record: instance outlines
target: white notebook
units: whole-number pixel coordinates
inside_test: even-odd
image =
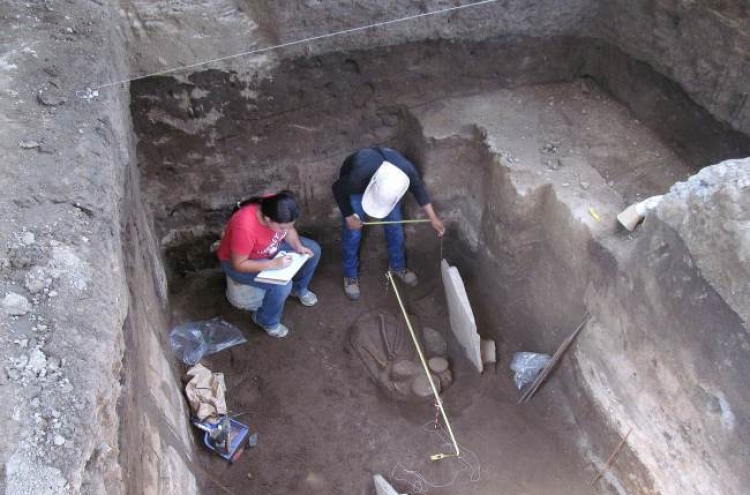
[[[273,259],[285,256],[292,256],[293,260],[291,264],[285,268],[274,270],[266,270],[259,272],[256,276],[255,281],[259,282],[284,285],[290,281],[303,265],[311,256],[307,254],[301,254],[294,252],[290,252],[280,251]]]

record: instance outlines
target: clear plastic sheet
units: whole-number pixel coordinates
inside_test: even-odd
[[[169,333],[170,346],[180,360],[190,366],[197,364],[203,357],[246,342],[246,338],[238,328],[217,317],[210,320],[195,322],[189,322],[176,327]]]
[[[546,365],[551,358],[549,355],[529,352],[515,352],[510,365],[510,369],[515,372],[514,379],[515,385],[519,391],[525,386],[533,382],[536,377]]]

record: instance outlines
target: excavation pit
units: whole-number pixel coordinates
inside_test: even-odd
[[[634,386],[658,395],[663,385],[647,373],[630,385],[622,376],[646,355],[660,355],[651,368],[680,369],[667,330],[646,332],[634,322],[646,319],[697,328],[704,324],[663,286],[644,295],[633,289],[654,284],[659,272],[631,265],[637,250],[685,252],[670,230],[651,220],[632,235],[616,226],[615,215],[628,204],[666,192],[673,183],[687,179],[703,165],[743,153],[748,141],[710,118],[669,82],[611,47],[582,39],[496,41],[481,43],[426,42],[370,51],[339,53],[282,61],[272,74],[252,79],[214,69],[180,78],[156,77],[133,83],[131,109],[139,142],[140,182],[167,268],[171,325],[220,315],[243,330],[250,343],[204,359],[209,368],[226,374],[229,408],[244,415],[259,434],[259,446],[230,466],[198,448],[197,462],[216,479],[204,479],[208,493],[216,482],[235,490],[270,494],[371,491],[371,474],[382,473],[403,493],[514,492],[571,494],[615,493],[624,488],[650,494],[670,478],[655,480],[650,457],[627,447],[618,453],[618,473],[590,484],[628,428],[616,394]],[[454,383],[442,397],[466,457],[432,463],[428,456],[447,449],[441,430],[431,430],[436,410],[431,403],[395,402],[383,394],[348,349],[349,329],[360,315],[373,310],[399,311],[383,273],[387,264],[380,230],[369,232],[363,246],[362,299],[354,304],[343,296],[338,243],[340,220],[330,190],[342,160],[356,148],[376,144],[398,149],[417,165],[449,232],[441,243],[426,226],[407,227],[408,263],[422,277],[418,287],[406,291],[407,307],[424,325],[450,336],[439,266],[441,257],[460,268],[481,334],[498,342],[499,362],[480,375],[468,364],[455,340],[447,336]],[[219,238],[234,203],[249,196],[286,188],[295,191],[304,210],[299,229],[323,245],[323,258],[312,286],[321,304],[308,309],[289,299],[283,319],[292,332],[286,339],[274,340],[252,324],[249,314],[232,308],[224,297],[224,277],[208,247]],[[508,364],[515,351],[553,352],[589,309],[596,317],[533,402],[518,407]],[[689,277],[689,262],[685,262],[684,294],[712,293],[699,303],[718,309],[720,303],[704,281]],[[664,431],[679,431],[690,418],[671,421],[665,408],[656,417]],[[645,303],[670,305],[657,315],[641,309]],[[718,313],[728,329],[738,327],[730,312]],[[405,204],[407,218],[420,214],[410,198]]]
[[[748,102],[750,12],[746,1],[598,0],[244,1],[7,1],[3,5],[0,51],[0,105],[3,200],[0,204],[0,390],[8,405],[0,418],[0,493],[126,494],[275,493],[374,493],[372,474],[383,474],[403,493],[554,493],[744,495],[748,487],[750,310],[750,217],[750,106]],[[427,456],[449,451],[444,434],[429,429],[436,415],[431,403],[394,398],[351,349],[350,327],[369,313],[397,310],[384,278],[383,234],[374,229],[364,248],[363,298],[356,305],[343,298],[337,241],[340,219],[329,189],[346,154],[374,143],[397,148],[416,163],[449,230],[441,245],[427,227],[408,228],[408,257],[423,282],[404,292],[407,306],[424,326],[448,333],[437,263],[445,257],[464,277],[481,336],[496,341],[498,364],[477,375],[450,337],[446,343],[453,380],[442,394],[465,458],[430,463]],[[322,304],[309,311],[290,300],[285,319],[294,328],[287,340],[271,340],[224,300],[224,281],[210,247],[219,238],[235,200],[285,187],[294,190],[304,209],[299,227],[323,244],[323,261],[314,285]],[[169,346],[168,332],[179,322],[218,315],[238,324],[251,343],[211,356],[205,363],[228,375],[230,405],[259,435],[259,445],[231,466],[205,449],[188,419],[181,365]],[[530,403],[518,405],[508,366],[515,350],[553,352],[588,311],[592,318]],[[619,228],[614,216],[641,199],[664,194],[632,233]],[[385,363],[389,378],[409,378],[409,365]],[[407,217],[422,214],[411,199],[406,200]]]

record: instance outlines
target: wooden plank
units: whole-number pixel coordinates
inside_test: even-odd
[[[553,356],[534,381],[524,392],[519,399],[518,404],[530,401],[530,400],[558,362],[563,354],[586,324],[590,317],[590,313],[586,312],[581,323],[565,340],[559,347]]]

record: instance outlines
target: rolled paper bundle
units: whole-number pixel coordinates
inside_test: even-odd
[[[646,199],[646,200],[631,205],[616,216],[621,225],[629,231],[633,231],[638,224],[645,216],[647,211],[655,208],[664,196],[658,195]]]

